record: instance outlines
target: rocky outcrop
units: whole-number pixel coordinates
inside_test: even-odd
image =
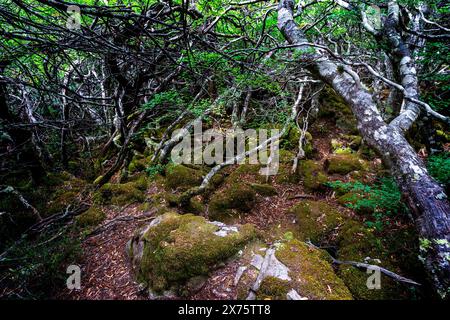
[[[298,227],[297,235],[299,239],[305,241],[309,240],[315,243],[319,243],[341,223],[346,219],[345,215],[330,205],[323,201],[319,201],[305,200],[307,201],[302,201],[292,207],[288,212],[295,214]]]
[[[322,168],[321,164],[315,161],[309,160],[304,160],[299,162],[298,170],[303,182],[304,187],[309,190],[314,191],[322,188],[324,183],[328,182],[328,179]]]
[[[234,182],[227,185],[222,189],[215,192],[211,198],[209,205],[209,217],[213,219],[223,221],[232,216],[236,212],[249,212],[255,203],[256,195],[256,191],[248,184],[240,182]]]
[[[198,282],[206,276],[211,271],[228,259],[237,254],[246,243],[255,238],[256,234],[254,226],[249,224],[243,225],[229,226],[219,222],[211,222],[202,217],[196,216],[190,214],[182,215],[173,212],[169,212],[156,218],[144,229],[136,234],[127,244],[127,249],[137,280],[155,294],[165,294],[174,293],[179,295],[190,294],[193,288],[198,289],[202,286]]]
[[[331,300],[345,300],[352,299],[351,294],[341,279],[335,274],[331,265],[327,259],[327,253],[309,246],[303,242],[294,239],[286,241],[281,241],[270,247],[264,245],[252,247],[252,251],[247,260],[243,259],[242,264],[236,275],[235,282],[238,287],[238,299],[255,300],[274,299],[281,300],[304,300],[311,299],[320,300],[324,299]]]
[[[360,159],[355,155],[351,154],[342,154],[338,155],[331,155],[325,162],[325,167],[326,171],[330,174],[340,174],[344,175],[349,173],[353,171],[359,171],[365,169],[364,161]]]

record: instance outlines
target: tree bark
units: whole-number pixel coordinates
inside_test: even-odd
[[[416,221],[420,237],[427,240],[427,246],[424,258],[424,262],[433,284],[436,290],[443,298],[450,293],[450,205],[442,188],[428,173],[424,164],[401,133],[402,129],[395,125],[389,125],[384,122],[370,93],[360,85],[358,79],[346,72],[342,72],[344,67],[332,62],[328,58],[317,53],[314,47],[304,44],[309,42],[293,19],[294,0],[281,0],[278,9],[278,27],[284,36],[290,44],[299,44],[298,50],[302,50],[302,62],[306,63],[309,71],[328,84],[341,96],[351,108],[358,122],[358,129],[366,141],[382,155],[385,162],[391,169],[392,173],[407,196],[411,208],[416,214]]]

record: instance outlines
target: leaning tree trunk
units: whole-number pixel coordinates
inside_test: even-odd
[[[410,206],[417,216],[416,222],[421,239],[427,239],[428,245],[423,253],[425,266],[438,293],[444,298],[448,293],[450,286],[450,205],[442,188],[428,173],[423,163],[401,133],[401,127],[394,125],[389,125],[384,122],[376,105],[370,93],[360,85],[359,79],[355,79],[355,72],[345,72],[349,67],[340,65],[331,61],[325,56],[316,53],[313,46],[309,45],[305,36],[294,21],[293,14],[294,0],[281,0],[278,9],[278,27],[290,44],[298,44],[298,49],[303,50],[302,60],[308,67],[309,71],[331,86],[347,103],[351,108],[358,122],[358,128],[365,140],[381,154],[405,193],[408,197]]]

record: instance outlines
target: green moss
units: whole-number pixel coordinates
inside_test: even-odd
[[[249,293],[249,290],[255,281],[258,275],[258,270],[252,266],[249,266],[245,271],[241,277],[237,286],[237,299],[240,300],[246,300],[247,297]]]
[[[223,189],[218,191],[213,194],[209,203],[209,216],[214,219],[222,220],[228,215],[232,215],[234,209],[240,212],[246,212],[250,211],[254,204],[256,196],[256,193],[252,187],[245,183],[231,183]]]
[[[352,112],[343,99],[330,87],[326,87],[321,93],[319,97],[320,107],[318,116],[324,118],[328,118],[352,114]]]
[[[145,170],[150,163],[150,157],[146,157],[140,153],[136,153],[133,157],[128,167],[128,171],[131,173],[141,172]]]
[[[146,212],[150,211],[153,207],[153,205],[149,202],[145,202],[143,203],[138,206],[138,210],[141,211]]]
[[[326,87],[321,93],[319,97],[320,108],[318,116],[321,118],[336,119],[336,126],[345,132],[351,134],[358,134],[357,126],[357,122],[350,108],[346,103],[331,87]]]
[[[262,184],[252,183],[254,184],[250,184],[251,188],[256,191],[257,194],[264,196],[274,196],[278,194],[277,190],[272,186],[268,184]]]
[[[280,164],[278,170],[277,174],[275,176],[275,181],[278,183],[283,184],[287,184],[298,183],[300,180],[300,176],[296,173],[298,172],[292,173],[292,165]]]
[[[147,202],[144,202],[138,206],[138,210],[145,212],[153,211],[155,216],[161,215],[169,211],[171,211],[165,204],[161,199],[163,198],[158,195],[160,194],[155,194],[157,195],[153,195],[150,199],[147,199]]]
[[[371,160],[372,160],[377,156],[374,150],[365,143],[362,143],[358,151],[358,155],[364,159]]]
[[[180,203],[180,195],[167,192],[168,193],[164,193],[164,197],[165,201],[170,205],[168,206],[177,207]]]
[[[46,177],[44,179],[44,184],[48,186],[53,187],[59,186],[63,184],[67,181],[71,179],[73,176],[69,173],[65,171],[61,171],[63,172],[49,173],[48,173]]]
[[[298,150],[299,141],[301,134],[300,130],[296,127],[291,127],[288,134],[281,142],[281,146],[289,150]],[[306,132],[302,147],[305,152],[305,156],[308,157],[312,156],[313,152],[313,145],[312,143],[313,139],[312,135],[308,132]],[[281,152],[280,154],[280,159],[281,157]],[[282,149],[280,149],[280,153]]]
[[[337,139],[332,139],[330,143],[331,143],[331,146],[333,151],[339,148],[342,148],[344,145],[345,144],[341,141]]]
[[[364,169],[364,165],[358,157],[354,155],[333,155],[328,158],[325,162],[325,167],[328,173],[332,174],[335,173],[345,175],[352,171],[358,171]]]
[[[166,167],[165,175],[166,177],[166,187],[175,190],[186,190],[192,187],[199,186],[203,180],[204,172],[200,170],[193,169],[183,165],[170,165]]]
[[[349,135],[343,134],[342,136],[341,134],[341,139],[332,139],[331,142],[331,147],[334,154],[352,154],[353,152],[358,150],[361,145],[362,141],[362,137],[355,135]]]
[[[188,203],[184,206],[179,208],[184,212],[189,213],[200,214],[206,211],[206,207],[205,206],[199,199],[195,198],[191,198]],[[181,195],[168,192],[163,194],[165,202],[170,206],[173,207],[179,207],[181,203]]]
[[[445,142],[450,142],[450,133],[448,133],[442,130],[436,130],[436,135],[440,138]]]
[[[286,296],[290,289],[290,285],[289,281],[270,276],[264,278],[261,283],[257,293],[256,300],[286,300]]]
[[[50,196],[51,200],[47,202],[46,209],[46,215],[51,215],[63,211],[69,205],[77,202],[81,191],[88,185],[84,180],[77,178],[70,174],[66,172],[56,174],[52,174],[49,178],[48,182],[51,186],[51,190],[57,190]]]
[[[279,149],[279,162],[282,163],[292,163],[296,155],[292,152],[284,149]]]
[[[338,241],[339,241],[338,259],[344,261],[354,261],[363,262],[366,257],[371,257],[370,264],[379,265],[391,271],[401,273],[395,266],[390,263],[390,256],[388,252],[384,247],[380,239],[377,238],[372,231],[366,228],[359,222],[354,220],[349,220],[342,228],[339,233]],[[367,281],[369,274],[364,270],[360,270],[352,266],[346,265],[340,265],[338,272],[339,276],[345,283],[355,298],[367,300],[382,299],[399,299],[406,294],[404,286],[383,275],[381,279],[381,289],[371,289],[367,288]],[[377,263],[377,259],[381,261],[381,263]]]
[[[103,204],[124,205],[136,202],[141,202],[145,201],[145,195],[143,191],[137,188],[141,185],[134,182],[129,182],[122,184],[116,184],[108,183],[104,185],[97,191],[93,195],[93,200],[95,204]]]
[[[262,177],[259,172],[261,165],[241,164],[237,166],[237,167],[227,178],[225,182],[225,184],[240,182],[242,181],[242,176],[246,176],[250,182],[250,180],[256,181],[260,181]]]
[[[130,246],[130,252],[135,252],[137,245],[137,241],[142,241],[142,257],[132,261],[137,264],[136,270],[139,281],[145,283],[154,291],[161,292],[174,286],[178,288],[194,276],[206,275],[218,264],[234,255],[248,242],[257,235],[253,225],[244,225],[240,227],[238,232],[232,232],[223,237],[213,234],[221,228],[210,223],[202,217],[189,214],[181,215],[170,212],[159,217],[159,222],[147,228],[144,233],[134,238]]]
[[[304,160],[299,162],[298,169],[299,173],[303,179],[303,186],[309,190],[317,190],[323,187],[323,184],[327,182],[328,179],[321,166],[319,163],[311,160]]]
[[[97,177],[93,182],[94,185],[98,185],[99,182],[103,179],[103,175],[101,175]]]
[[[147,175],[145,173],[141,173],[136,175],[135,175],[128,178],[128,181],[133,183],[135,187],[139,190],[144,191],[148,188],[149,183],[149,179]]]
[[[53,196],[53,199],[47,203],[47,214],[50,215],[63,211],[67,206],[75,202],[80,192],[68,190],[70,191],[63,191],[57,192],[57,194]]]
[[[291,127],[288,133],[287,138],[287,147],[292,148],[290,149],[295,149],[298,145],[301,133],[299,129],[296,127]]]
[[[206,207],[205,206],[200,200],[193,198],[191,198],[189,203],[187,207],[185,209],[186,212],[197,214],[200,214],[206,211]]]
[[[352,299],[352,295],[341,279],[335,274],[331,265],[325,258],[327,254],[324,251],[316,249],[295,239],[283,244],[278,248],[275,254],[278,259],[290,269],[289,274],[293,283],[291,284],[301,295],[310,299],[321,300],[347,300]]]
[[[344,155],[352,154],[353,152],[351,148],[347,147],[343,148],[339,148],[334,151],[335,154],[341,155],[345,154]]]
[[[84,227],[95,226],[101,223],[106,217],[106,215],[101,208],[94,206],[92,206],[86,211],[80,215],[75,218],[77,225]]]
[[[319,243],[334,229],[342,222],[343,222],[345,217],[339,211],[322,201],[312,201],[308,200],[300,202],[291,208],[289,212],[296,215],[298,223],[299,236],[300,240],[310,240],[314,243]]]
[[[358,150],[362,144],[363,139],[362,138],[361,136],[349,136],[352,138],[349,144],[349,147],[354,150]]]

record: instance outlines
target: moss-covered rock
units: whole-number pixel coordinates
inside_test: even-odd
[[[237,284],[237,299],[254,298],[258,299],[283,300],[290,299],[294,300],[317,299],[351,299],[352,297],[345,285],[335,273],[331,265],[331,259],[328,253],[308,245],[291,237],[276,242],[270,247],[258,241],[253,242],[244,249],[239,261],[240,266],[235,277]]]
[[[70,190],[66,191],[60,190],[54,196],[53,194],[52,200],[47,203],[47,214],[50,215],[63,211],[67,206],[77,201],[78,195],[79,197],[79,192]]]
[[[332,151],[336,150],[336,149],[344,147],[344,142],[338,139],[331,139],[330,143],[331,145]]]
[[[208,274],[213,269],[222,262],[236,254],[242,247],[257,235],[253,225],[246,225],[229,227],[223,224],[209,222],[202,217],[189,214],[181,215],[173,212],[169,212],[157,218],[142,231],[136,234],[127,245],[127,251],[130,256],[138,281],[147,285],[150,290],[159,293],[171,289],[179,293],[184,291],[183,285],[191,278]]]
[[[342,134],[339,139],[332,139],[331,142],[331,149],[333,153],[338,155],[347,154],[351,154],[355,152],[360,148],[362,141],[362,137],[356,135]]]
[[[345,284],[335,273],[330,263],[327,259],[327,253],[321,250],[309,246],[295,239],[283,244],[275,252],[276,257],[285,265],[289,268],[289,274],[293,283],[290,285],[302,296],[316,300],[348,300],[353,298]]]
[[[257,300],[286,300],[286,296],[290,289],[290,285],[288,280],[282,280],[276,277],[270,276],[264,278],[261,283],[256,296]]]
[[[202,170],[198,170],[182,165],[168,165],[165,171],[166,183],[166,187],[175,190],[179,190],[183,191],[188,189],[192,187],[199,186],[203,179],[204,173]]]
[[[136,188],[142,191],[145,191],[148,187],[149,183],[149,179],[146,173],[140,173],[132,176],[128,177],[128,182],[132,182]]]
[[[188,203],[179,208],[185,212],[189,213],[200,214],[206,211],[206,207],[205,206],[199,199],[195,198],[190,198]],[[181,202],[181,195],[177,194],[169,193],[165,193],[164,196],[167,203],[172,207],[176,207],[180,206]]]
[[[188,205],[185,209],[186,212],[197,214],[200,214],[206,211],[206,207],[200,200],[195,198],[191,198]]]
[[[141,172],[145,170],[147,168],[151,161],[150,157],[146,157],[142,154],[138,153],[136,153],[133,157],[128,167],[128,171],[131,173]]]
[[[161,215],[167,212],[172,210],[168,205],[167,197],[167,193],[163,192],[159,192],[161,193],[156,193],[151,195],[147,198],[145,202],[141,203],[138,207],[140,211],[148,212],[149,211],[153,211],[155,215],[156,216]]]
[[[328,179],[321,166],[320,163],[310,160],[304,160],[299,162],[298,169],[299,173],[302,178],[304,187],[310,190],[319,190]]]
[[[272,186],[268,184],[262,184],[252,183],[254,184],[250,184],[251,188],[258,194],[264,196],[274,196],[278,194],[277,189]]]
[[[99,224],[106,218],[106,214],[104,212],[101,208],[96,206],[92,206],[86,211],[75,218],[77,225],[81,226],[82,227],[86,227],[95,226]]]
[[[334,151],[335,154],[340,155],[348,155],[353,153],[352,149],[348,147],[343,147],[345,148],[339,148]]]
[[[228,184],[241,182],[243,177],[245,177],[248,182],[262,182],[263,178],[263,177],[260,173],[261,166],[259,165],[253,164],[255,165],[249,164],[240,164],[235,168],[225,180],[224,184]]]
[[[332,155],[326,159],[325,164],[325,168],[327,172],[331,174],[335,173],[344,175],[349,173],[353,171],[359,171],[365,168],[362,160],[361,160],[355,155]]]
[[[241,212],[246,212],[250,211],[254,204],[256,197],[256,192],[251,186],[245,183],[239,183],[231,183],[221,190],[216,191],[211,198],[209,204],[209,216],[214,219],[221,220],[225,219],[236,211]]]
[[[281,146],[289,150],[298,150],[299,142],[299,140],[301,136],[301,131],[296,127],[292,127],[289,131],[287,136],[281,142]],[[312,156],[314,151],[313,142],[313,138],[311,134],[312,133],[306,132],[304,138],[303,144],[302,147],[305,153],[305,156],[308,158]],[[280,153],[283,150],[284,149],[280,149]],[[281,154],[280,154],[280,158],[281,158]]]
[[[279,162],[282,163],[292,163],[296,155],[292,152],[288,150],[283,149],[279,149]]]
[[[300,181],[300,177],[297,172],[292,172],[292,164],[280,164],[278,170],[278,171],[274,178],[276,183],[283,184],[288,184],[297,183]]]
[[[327,235],[331,233],[338,225],[344,221],[345,217],[343,214],[325,202],[321,201],[315,201],[308,200],[299,202],[288,211],[296,215],[298,224],[298,235],[300,240],[310,240],[314,243],[319,243],[324,240]]]
[[[61,173],[49,175],[48,182],[51,188],[55,190],[51,196],[51,200],[47,202],[46,209],[46,215],[54,214],[62,211],[69,205],[77,202],[81,192],[87,185],[86,181],[78,178],[66,172],[61,172]]]
[[[116,184],[108,183],[104,185],[97,191],[93,195],[93,199],[94,203],[99,204],[103,204],[124,205],[136,202],[141,202],[145,201],[145,195],[143,191],[138,188],[142,184],[131,181],[126,183],[120,184]]]

